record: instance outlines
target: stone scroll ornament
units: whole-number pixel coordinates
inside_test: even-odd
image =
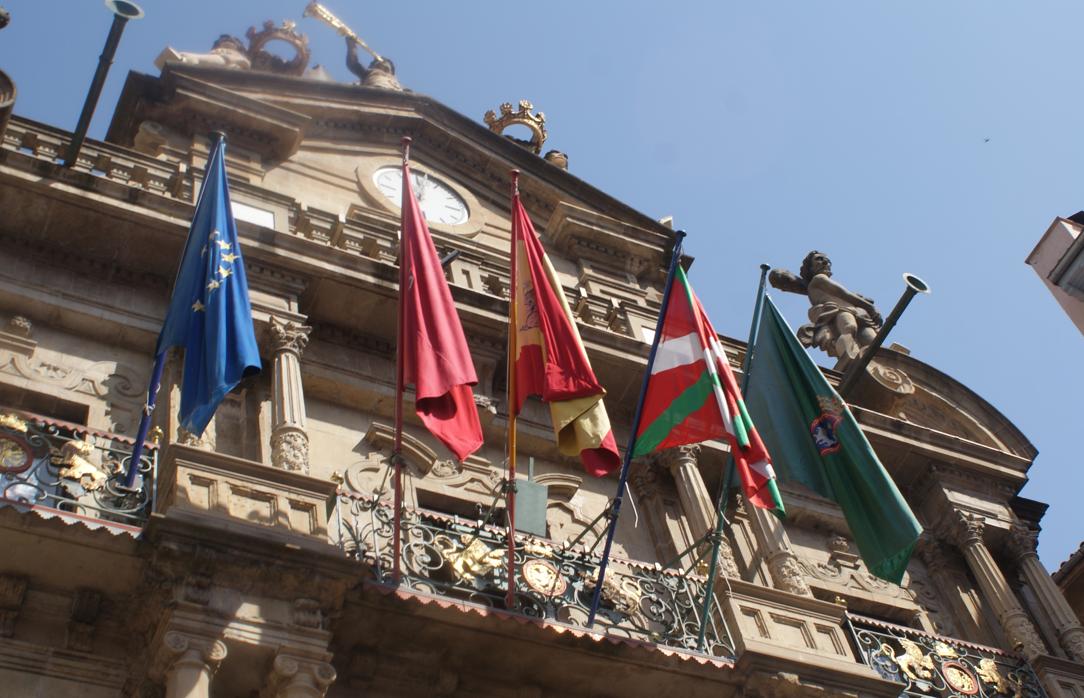
[[[797,336],[804,346],[820,348],[830,356],[847,361],[856,359],[872,344],[883,321],[872,299],[851,291],[832,278],[831,262],[827,255],[818,251],[811,251],[804,259],[798,276],[784,269],[773,269],[768,278],[773,287],[784,291],[808,296],[811,306],[808,312],[809,323],[798,328]]]

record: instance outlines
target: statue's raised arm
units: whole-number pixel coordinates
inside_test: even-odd
[[[769,277],[771,284],[780,290],[808,295],[811,306],[808,313],[810,322],[800,327],[797,334],[804,347],[815,346],[844,362],[856,359],[873,341],[882,323],[881,315],[875,308],[873,300],[849,290],[832,278],[831,261],[824,253],[812,251],[805,257],[798,277],[786,270],[773,269]]]

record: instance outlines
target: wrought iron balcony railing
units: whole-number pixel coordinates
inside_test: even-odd
[[[1046,698],[1046,694],[1030,665],[1021,657],[995,649],[938,636],[858,616],[848,615],[847,622],[860,657],[882,677],[906,685],[900,695],[909,697],[916,696],[1002,698]]]
[[[123,437],[90,429],[86,427],[0,407],[0,506],[39,505],[92,518],[140,526],[153,508],[157,468],[157,449],[150,447],[144,453],[135,486],[132,490],[122,489],[123,476],[131,455],[131,441]]]
[[[506,607],[507,573],[507,539],[505,529],[421,510],[407,510],[402,525],[401,584],[408,589],[516,613],[572,627],[583,627],[587,620],[600,558],[587,552],[563,549],[548,541],[516,534],[515,608]],[[643,563],[611,559],[602,594],[603,603],[594,626],[612,635],[696,652],[705,580]],[[344,553],[371,566],[377,582],[391,582],[393,519],[392,508],[372,498],[363,499],[343,494],[338,499],[336,517],[331,523]],[[713,599],[703,652],[717,658],[733,658],[733,646],[718,601]]]

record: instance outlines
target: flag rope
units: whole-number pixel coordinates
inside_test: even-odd
[[[619,477],[618,489],[610,508],[610,520],[592,602],[586,626],[592,628],[601,600],[601,595],[623,496],[628,478],[628,472],[634,452],[648,386],[663,331],[663,326],[670,300],[670,294],[676,270],[679,264],[685,231],[677,230],[675,234],[675,239],[658,319],[636,408],[628,442]]]
[[[518,243],[516,227],[513,223],[511,241],[509,299],[509,313],[507,362],[507,399],[509,419],[507,442],[508,455],[507,490],[508,547],[506,608],[511,609],[515,607],[515,512],[516,486],[516,443],[518,406],[516,402],[516,364],[518,345],[517,337]],[[510,171],[511,179],[510,185],[514,217],[514,202],[519,196],[518,180],[519,170],[514,169]]]
[[[736,466],[734,457],[732,452],[728,460],[727,469],[723,484],[716,501],[716,524],[712,535],[713,545],[701,614],[697,645],[697,650],[702,652],[704,647],[706,632],[714,590],[714,581],[717,573],[721,545],[727,521],[724,515],[728,494]],[[761,272],[749,337],[742,366],[742,379],[740,390],[743,396],[748,388],[754,349],[759,328],[767,275],[770,268],[768,264],[761,264],[760,268]]]

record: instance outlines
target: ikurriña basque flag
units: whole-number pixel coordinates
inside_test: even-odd
[[[640,456],[678,446],[724,437],[729,444],[746,499],[752,504],[783,516],[784,510],[770,458],[747,410],[736,381],[718,337],[682,268],[678,264],[671,286],[667,311],[662,323],[662,333],[650,372],[634,454]]]
[[[259,372],[261,365],[253,324],[246,276],[230,202],[225,165],[225,139],[220,137],[213,148],[174,286],[171,302],[154,352],[158,357],[172,347],[184,347],[184,363],[179,418],[182,428],[194,434],[202,434],[222,399],[243,377]]]

